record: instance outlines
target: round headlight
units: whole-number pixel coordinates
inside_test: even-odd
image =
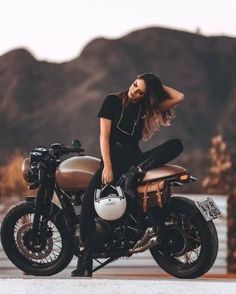
[[[28,172],[30,169],[30,165],[29,158],[26,158],[22,163],[22,175],[25,181],[28,182],[29,182]]]
[[[24,179],[27,183],[34,183],[36,180],[37,176],[36,176],[31,168],[31,166],[29,158],[28,158],[24,159],[24,160],[22,164],[22,175]]]

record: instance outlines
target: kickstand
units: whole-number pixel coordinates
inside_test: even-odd
[[[117,257],[111,257],[109,258],[104,262],[103,263],[99,262],[96,258],[95,260],[99,263],[101,264],[98,266],[94,269],[93,268],[93,272],[94,272],[102,268],[108,264],[118,259]]]

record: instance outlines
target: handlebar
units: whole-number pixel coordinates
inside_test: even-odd
[[[71,153],[77,153],[84,152],[84,148],[71,148],[66,146],[66,148],[62,151],[65,151],[66,154]]]
[[[34,149],[29,153],[28,162],[30,166],[24,171],[25,175],[24,177],[30,188],[33,189],[37,188],[43,180],[45,175],[51,174],[55,172],[56,168],[61,162],[61,156],[71,153],[76,153],[80,156],[85,155],[81,152],[84,152],[84,148],[76,148],[72,147],[59,143],[51,144],[49,148],[43,146],[39,146]]]
[[[72,147],[59,143],[55,143],[51,145],[51,149],[52,149],[54,154],[57,153],[57,155],[60,155],[72,153],[79,153],[84,152],[84,148],[76,148]]]

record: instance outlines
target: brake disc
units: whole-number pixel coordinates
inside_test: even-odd
[[[25,257],[29,259],[33,259],[37,260],[45,258],[52,252],[53,246],[53,241],[52,236],[46,238],[46,242],[41,251],[38,251],[30,249],[30,244],[24,238],[28,232],[28,234],[30,234],[32,230],[32,223],[27,223],[23,225],[20,228],[17,232],[16,238],[17,244],[21,252]]]

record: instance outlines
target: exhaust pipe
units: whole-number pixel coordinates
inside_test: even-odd
[[[159,239],[157,235],[156,234],[155,229],[152,227],[148,227],[145,232],[144,235],[141,240],[137,241],[133,248],[129,250],[129,253],[134,253],[143,252],[146,250],[151,248],[155,246],[159,243]]]
[[[154,236],[152,237],[146,242],[147,243],[140,246],[129,250],[129,253],[138,253],[146,251],[148,249],[150,249],[154,247],[160,243],[158,236]]]

